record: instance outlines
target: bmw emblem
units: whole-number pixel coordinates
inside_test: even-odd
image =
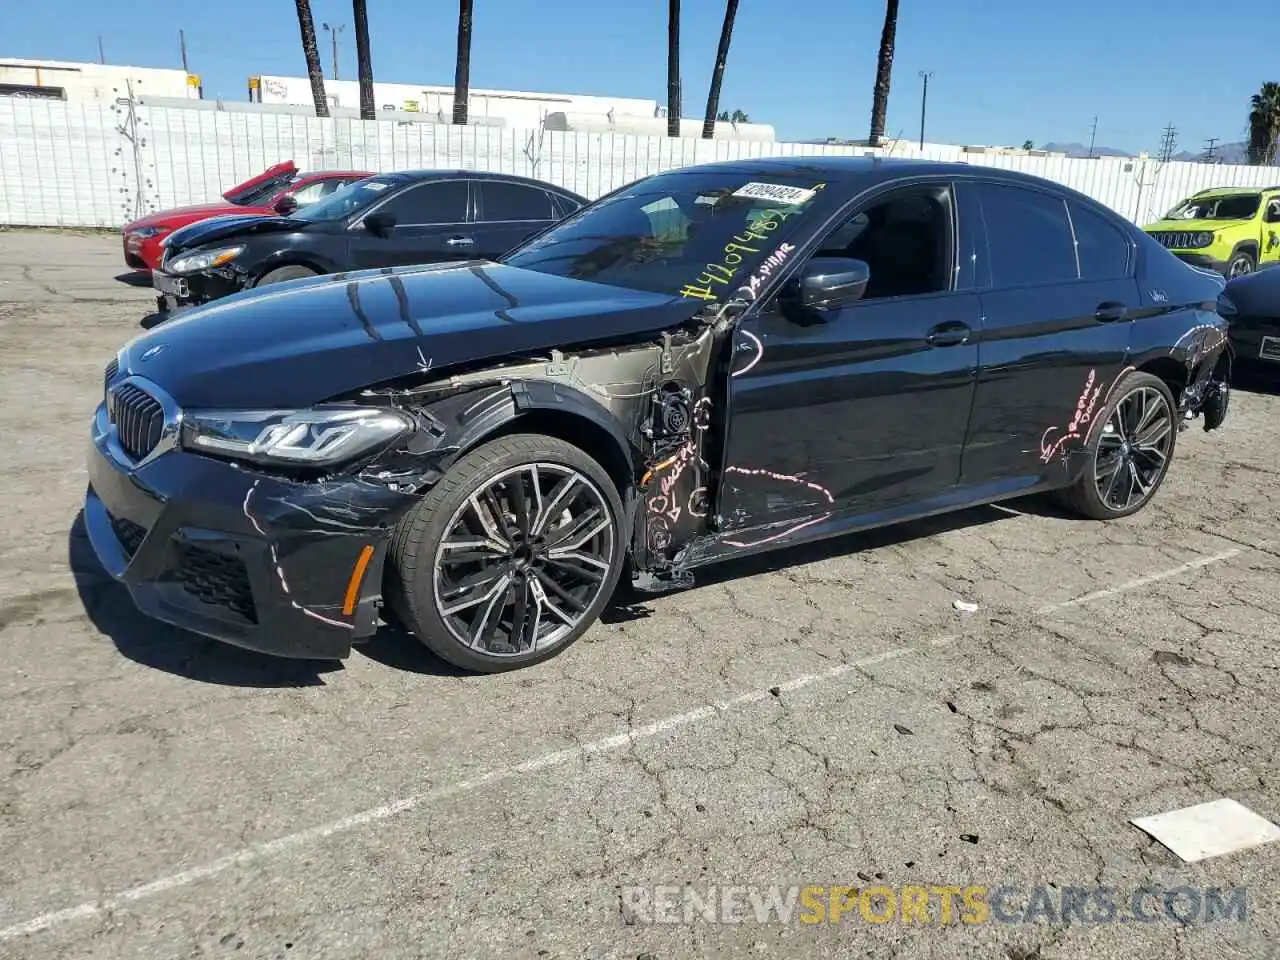
[[[161,352],[166,348],[166,344],[160,344],[147,349],[140,357],[140,362],[144,362],[150,360]]]

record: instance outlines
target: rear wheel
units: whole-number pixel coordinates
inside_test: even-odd
[[[1174,451],[1178,429],[1176,405],[1169,387],[1159,378],[1147,373],[1133,373],[1125,377],[1100,417],[1089,447],[1089,466],[1074,486],[1058,493],[1064,504],[1086,517],[1102,520],[1120,518],[1136,513],[1150,501],[1166,476]]]
[[[1246,249],[1234,253],[1228,263],[1226,274],[1228,279],[1244,275],[1253,272],[1256,267],[1256,262],[1252,253]]]
[[[437,655],[466,670],[497,672],[530,665],[561,653],[592,625],[615,589],[625,556],[620,497],[606,471],[584,451],[557,438],[536,434],[513,434],[482,445],[461,459],[398,525],[391,542],[390,601],[399,620]]]
[[[308,267],[299,265],[286,265],[273,270],[264,275],[256,282],[255,286],[262,286],[283,281],[318,276],[318,272]]]

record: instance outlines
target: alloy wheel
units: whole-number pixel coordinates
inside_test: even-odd
[[[488,656],[512,656],[548,649],[564,640],[579,624],[604,589],[617,547],[612,516],[605,496],[591,479],[569,466],[542,462],[526,464],[504,471],[473,492],[451,518],[433,565],[437,611],[455,639],[463,645]]]
[[[1173,413],[1164,395],[1154,387],[1142,386],[1123,396],[1102,428],[1094,458],[1094,481],[1100,500],[1109,511],[1122,512],[1138,506],[1152,494],[1167,466],[1174,430]]]
[[[1252,272],[1252,266],[1248,258],[1242,256],[1235,259],[1231,262],[1228,268],[1228,277],[1229,279],[1244,275]]]

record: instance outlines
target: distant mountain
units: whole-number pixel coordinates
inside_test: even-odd
[[[1089,157],[1089,146],[1079,143],[1062,143],[1054,142],[1037,146],[1037,149],[1042,149],[1051,152],[1059,152],[1064,153],[1069,157]],[[1124,157],[1133,156],[1128,152],[1104,146],[1094,146],[1093,151],[1093,156],[1105,156]]]
[[[1241,141],[1216,145],[1213,158],[1220,163],[1239,164],[1247,162],[1247,142]],[[1037,148],[1053,152],[1065,153],[1069,157],[1086,157],[1090,154],[1087,145],[1073,142],[1069,143],[1059,143],[1055,142],[1036,146]],[[1095,156],[1130,157],[1136,154],[1104,146],[1095,146],[1093,152]],[[1174,154],[1173,159],[1177,161],[1198,162],[1205,159],[1205,151],[1183,151]],[[1157,151],[1148,151],[1153,157]]]

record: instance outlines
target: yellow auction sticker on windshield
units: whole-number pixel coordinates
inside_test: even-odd
[[[731,194],[735,197],[766,200],[789,205],[796,205],[804,203],[811,199],[815,194],[814,190],[795,186],[757,182],[749,182]]]

